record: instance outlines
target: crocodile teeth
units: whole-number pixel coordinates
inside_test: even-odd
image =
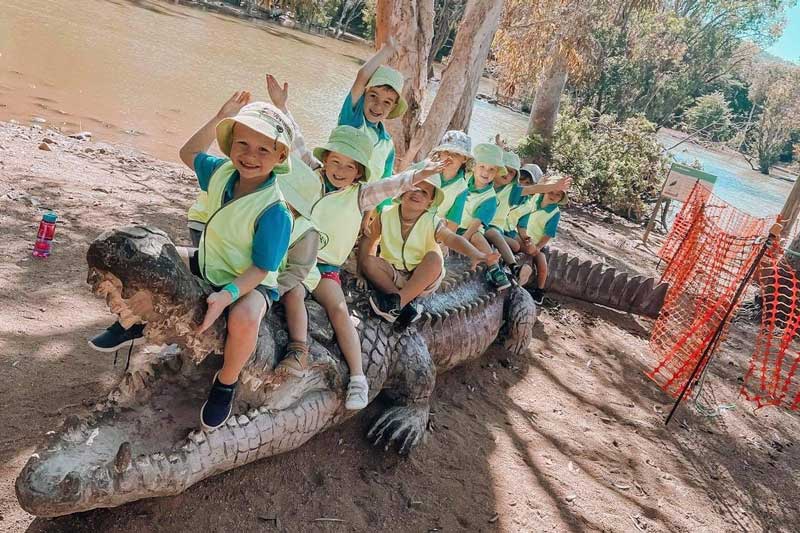
[[[248,416],[251,420],[257,417],[259,414],[258,410],[254,408],[251,408],[247,413],[247,418]]]
[[[206,441],[206,437],[203,431],[191,431],[188,436],[191,441],[198,445]]]
[[[250,419],[246,416],[242,414],[237,417],[237,423],[241,426],[247,425],[250,421]]]

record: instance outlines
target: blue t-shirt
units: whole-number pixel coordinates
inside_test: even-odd
[[[252,260],[254,265],[268,272],[277,271],[287,251],[292,227],[292,217],[284,204],[276,204],[263,211],[256,221],[253,243]],[[218,168],[229,159],[219,158],[209,154],[201,152],[195,157],[194,166],[199,185],[203,191],[207,191],[211,177]],[[233,198],[235,186],[239,179],[238,170],[230,178],[223,194],[223,205],[227,203]],[[275,178],[274,173],[258,188],[263,188],[273,183]],[[272,297],[277,301],[277,291]]]
[[[473,213],[473,217],[479,219],[484,227],[488,227],[496,214],[497,205],[497,201],[495,197],[491,197],[479,204]],[[469,182],[468,192],[481,193],[494,186],[491,182],[481,189],[474,188],[474,178],[471,178]]]
[[[346,125],[357,128],[361,128],[365,123],[371,129],[375,131],[379,140],[391,140],[391,137],[385,128],[382,122],[374,123],[367,121],[364,115],[364,109],[365,95],[361,96],[354,106],[352,102],[352,94],[348,91],[339,114],[337,126]],[[395,155],[395,151],[393,147],[385,161],[383,174],[381,178],[389,177],[393,174]]]

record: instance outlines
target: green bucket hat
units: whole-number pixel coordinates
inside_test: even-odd
[[[486,143],[476,145],[473,149],[473,156],[476,163],[481,163],[498,167],[498,172],[500,176],[507,174],[507,171],[505,167],[503,151],[500,147],[494,144]]]
[[[358,129],[351,126],[344,125],[334,128],[331,132],[328,141],[324,146],[315,148],[312,153],[318,160],[323,161],[324,157],[327,152],[336,152],[348,157],[361,164],[364,168],[364,181],[368,181],[370,177],[370,171],[369,164],[373,149],[373,144],[368,134]]]
[[[277,175],[277,184],[287,203],[299,213],[307,218],[311,219],[311,209],[319,197],[321,186],[320,177],[304,162],[298,156],[291,154],[289,158],[291,162],[291,172]]]
[[[253,102],[246,105],[233,117],[223,119],[216,125],[216,137],[220,149],[226,156],[230,156],[233,129],[235,124],[241,124],[268,138],[273,139],[285,146],[287,151],[291,150],[294,134],[292,124],[286,115],[273,105],[265,102]],[[287,173],[292,169],[288,158],[285,162],[275,167],[275,174]]]
[[[396,70],[386,66],[380,66],[375,72],[367,84],[367,87],[388,86],[392,88],[398,95],[398,100],[393,110],[388,114],[387,118],[391,119],[399,117],[403,115],[407,109],[408,105],[402,94],[404,84],[404,80],[402,74]]]
[[[508,167],[513,169],[519,174],[521,167],[521,162],[520,158],[515,152],[505,151],[503,154],[504,167]]]

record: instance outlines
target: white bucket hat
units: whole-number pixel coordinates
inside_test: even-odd
[[[449,130],[444,135],[439,145],[434,148],[430,153],[435,153],[445,151],[459,154],[465,156],[469,162],[473,159],[471,142],[471,138],[464,132],[459,130]]]
[[[216,129],[217,142],[221,150],[226,156],[230,156],[233,127],[237,122],[285,146],[288,153],[291,149],[294,133],[291,122],[285,114],[273,105],[265,102],[253,102],[244,106],[236,116],[223,119],[217,124]],[[280,170],[276,167],[276,173],[284,173],[290,170],[289,158],[280,166]]]
[[[526,164],[521,167],[521,172],[527,172],[531,177],[534,183],[534,184],[538,184],[542,177],[543,173],[539,166],[535,164]]]

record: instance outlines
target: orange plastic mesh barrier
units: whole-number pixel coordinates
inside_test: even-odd
[[[800,361],[800,342],[797,337],[800,326],[800,285],[796,271],[800,266],[800,258],[790,252],[788,256],[784,257],[784,249],[777,243],[771,247],[762,261],[757,275],[762,297],[762,316],[759,334],[741,392],[749,400],[754,401],[759,408],[768,405],[781,405],[796,411],[800,405],[800,379],[797,375]]]
[[[668,394],[677,398],[718,327],[723,326],[722,334],[717,342],[721,342],[726,333],[732,313],[725,319],[726,312],[738,288],[758,254],[760,240],[766,236],[769,220],[752,217],[738,210],[697,185],[679,214],[680,223],[675,225],[665,244],[671,248],[659,254],[668,261],[662,280],[671,284],[664,305],[652,331],[650,342],[652,353],[659,359],[654,369],[647,374]]]

